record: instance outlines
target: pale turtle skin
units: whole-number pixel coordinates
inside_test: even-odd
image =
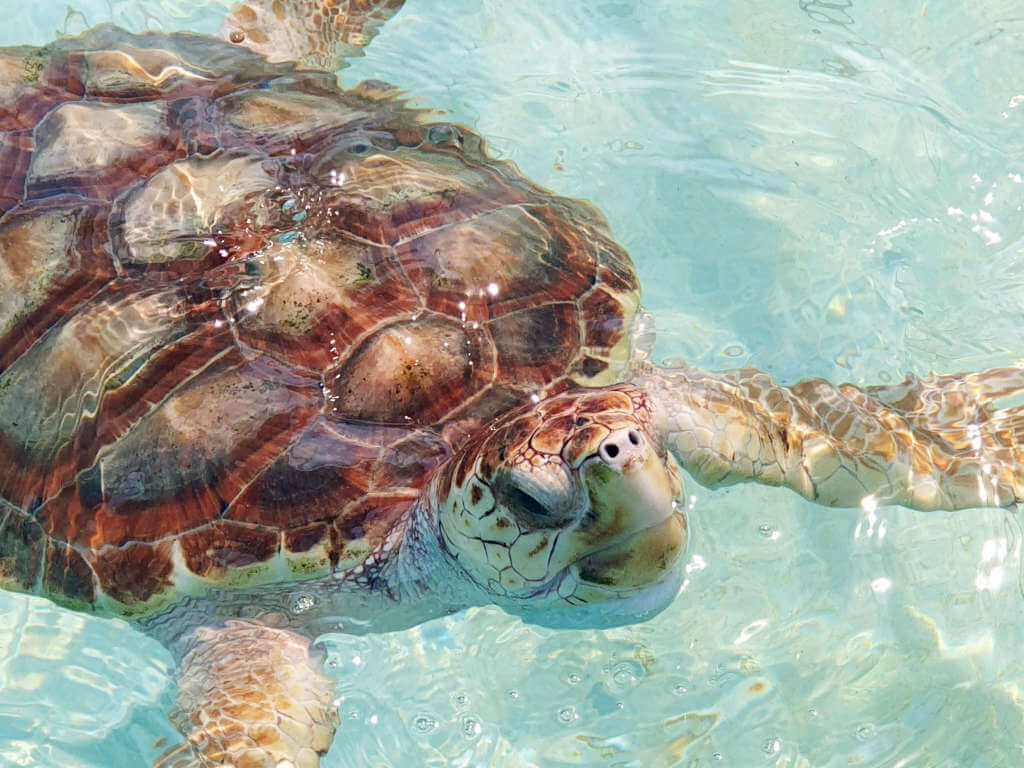
[[[479,135],[406,106],[388,86],[371,82],[343,91],[330,71],[369,40],[401,0],[253,0],[231,12],[217,39],[185,34],[133,35],[108,25],[40,49],[0,49],[0,457],[0,586],[39,594],[74,609],[127,618],[168,646],[178,662],[178,693],[171,717],[186,739],[157,761],[163,766],[316,766],[333,739],[332,687],[309,643],[322,631],[385,631],[487,602],[546,625],[598,627],[643,620],[663,609],[678,594],[686,536],[680,469],[708,487],[748,480],[784,486],[828,506],[895,503],[921,509],[1008,506],[1024,498],[1021,408],[995,409],[999,399],[1024,392],[1024,369],[1012,368],[863,389],[811,379],[785,388],[755,369],[724,373],[655,366],[630,348],[640,289],[630,261],[594,207],[548,193],[488,156]]]

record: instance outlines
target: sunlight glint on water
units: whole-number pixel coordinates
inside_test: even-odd
[[[594,200],[636,260],[660,334],[656,354],[717,368],[753,364],[785,380],[811,375],[866,384],[896,380],[906,372],[970,370],[1024,358],[1020,319],[1024,314],[1024,154],[1024,22],[1014,1],[885,3],[880,0],[778,0],[774,2],[407,0],[407,6],[342,79],[384,79],[477,129],[530,177],[562,193]],[[559,632],[527,626],[492,609],[479,609],[387,637],[327,638],[330,672],[339,679],[340,733],[326,768],[354,765],[547,766],[1006,766],[1023,759],[1024,613],[1018,519],[1001,511],[919,514],[896,508],[822,510],[779,490],[745,487],[711,493],[693,486],[688,586],[669,610],[647,624],[601,632]],[[0,594],[0,766],[145,766],[175,734],[165,720],[171,687],[168,654],[124,624],[77,616],[35,599]],[[0,0],[6,20],[0,42],[37,42],[108,19],[134,27],[214,29],[223,3],[93,2],[27,4]]]

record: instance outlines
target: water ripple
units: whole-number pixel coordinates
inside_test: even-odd
[[[410,0],[342,79],[350,85],[366,77],[384,80],[488,136],[492,150],[559,193],[593,199],[636,260],[659,335],[652,354],[719,368],[751,363],[787,380],[813,375],[871,383],[899,380],[905,371],[973,369],[1024,358],[1019,322],[1024,308],[1024,60],[1019,0],[903,4],[869,0],[793,0],[781,3],[576,0]],[[1001,510],[923,515],[901,509],[822,511],[777,489],[742,487],[710,493],[691,486],[691,558],[699,563],[677,603],[647,624],[602,632],[557,632],[528,626],[493,609],[479,609],[384,637],[327,637],[328,672],[339,680],[340,739],[323,766],[395,764],[468,766],[889,765],[1004,766],[1021,743],[1024,609],[1018,523]],[[26,766],[139,764],[163,750],[154,740],[176,738],[165,717],[170,681],[167,654],[121,624],[70,614],[31,598],[0,594],[0,763]],[[111,18],[132,27],[214,29],[222,2],[92,1],[30,5],[25,27],[0,29],[4,42],[44,42],[54,33]]]

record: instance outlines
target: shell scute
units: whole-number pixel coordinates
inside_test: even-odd
[[[143,417],[135,427],[101,454],[93,468],[78,475],[74,484],[38,511],[47,531],[83,547],[120,546],[130,541],[153,541],[215,520],[258,472],[281,452],[313,418],[320,405],[319,383],[267,358],[244,361],[237,352],[228,352],[174,391]]]
[[[115,276],[113,264],[101,247],[106,239],[106,205],[69,196],[49,201],[46,206],[24,206],[6,216],[0,224],[0,286],[4,287],[5,297],[0,304],[0,372],[9,365],[50,326],[82,301],[89,298]]]
[[[501,378],[524,384],[544,385],[564,373],[566,362],[576,359],[580,348],[581,336],[579,309],[575,303],[562,302],[548,304],[507,314],[492,321],[489,326],[497,348]]]
[[[417,297],[401,272],[394,263],[389,249],[352,239],[344,234],[326,233],[317,239],[299,238],[283,243],[273,243],[248,261],[247,266],[258,273],[258,290],[233,293],[228,310],[235,323],[239,337],[245,343],[270,352],[280,359],[321,372],[347,357],[351,345],[382,323],[382,319],[409,316],[421,308]]]
[[[265,564],[278,553],[280,546],[280,534],[275,531],[233,522],[224,521],[210,524],[192,532],[184,534],[178,539],[184,561],[189,570],[198,577],[210,580],[222,580],[230,570]]]
[[[222,262],[234,251],[250,252],[265,242],[255,230],[262,221],[252,206],[252,200],[259,194],[279,186],[279,167],[263,155],[243,153],[219,153],[212,157],[191,157],[173,162],[151,176],[140,186],[132,190],[117,207],[113,216],[113,234],[117,257],[122,264],[165,265],[169,262],[184,262],[178,269],[185,273],[196,272]]]
[[[60,39],[38,51],[36,69],[39,81],[56,86],[76,95],[115,101],[136,101],[145,99],[182,97],[208,91],[222,93],[265,78],[270,74],[281,75],[295,71],[292,64],[268,64],[266,60],[243,47],[207,37],[188,33],[157,33],[131,34],[113,25],[105,24],[93,28],[74,38]]]
[[[586,319],[585,332],[585,344],[589,346],[611,348],[628,330],[627,325],[626,310],[620,297],[613,296],[601,286],[588,293],[581,301],[583,315]]]
[[[324,522],[317,522],[289,529],[284,532],[284,547],[289,552],[298,554],[307,552],[329,538],[328,533],[328,524]]]
[[[321,137],[334,136],[348,125],[366,122],[366,111],[358,106],[350,105],[338,97],[290,90],[275,91],[272,82],[269,87],[235,92],[220,99],[217,103],[225,142],[252,144],[271,155],[287,152],[294,148],[305,150],[313,145]]]
[[[572,370],[573,378],[577,383],[589,386],[601,386],[614,382],[617,378],[619,367],[612,367],[608,360],[588,355],[582,357]]]
[[[35,496],[48,496],[57,491],[75,471],[88,463],[100,446],[94,443],[96,417],[107,394],[120,388],[118,373],[137,370],[153,353],[185,334],[189,315],[180,307],[181,292],[174,289],[139,292],[137,286],[122,283],[49,330],[0,375],[0,444],[14,460],[14,466],[0,465],[0,489],[6,498],[21,503]],[[123,421],[131,415],[118,413],[116,418]],[[40,378],[48,383],[40,389]]]
[[[44,83],[26,82],[24,71],[30,65],[24,61],[13,61],[0,51],[0,131],[30,135],[32,128],[55,107],[76,97],[62,89]],[[15,76],[8,80],[8,76],[16,72]]]
[[[93,97],[142,99],[156,98],[173,89],[191,81],[201,83],[211,79],[209,73],[190,68],[178,55],[169,50],[140,48],[123,42],[118,49],[86,51],[74,55],[79,66],[83,92]]]
[[[89,197],[108,199],[125,185],[125,180],[147,175],[163,166],[178,154],[180,141],[168,122],[168,107],[163,101],[116,105],[87,102],[66,102],[50,111],[33,131],[35,147],[26,178],[26,194],[30,197],[43,197],[56,191],[75,190]]]
[[[384,328],[359,345],[339,368],[325,376],[330,407],[337,415],[360,420],[415,426],[432,424],[492,381],[494,374],[494,350],[490,338],[481,331],[439,316],[429,316],[421,319],[395,323]]]
[[[312,168],[313,177],[328,188],[324,193],[326,206],[333,210],[335,224],[360,237],[381,244],[392,245],[438,227],[455,223],[504,205],[527,202],[528,196],[526,190],[492,166],[472,164],[460,156],[418,148],[398,147],[391,151],[379,151],[374,147],[354,147],[346,143],[335,152],[324,152]]]
[[[418,494],[413,492],[371,493],[346,508],[344,515],[340,515],[333,521],[330,532],[331,540],[331,560],[338,565],[362,563],[370,554],[382,547],[389,534],[402,526],[410,510],[418,498]]]
[[[371,480],[371,487],[381,489],[420,489],[433,470],[451,455],[451,449],[448,443],[438,435],[432,432],[423,431],[414,433],[408,437],[387,447],[374,468]]]
[[[370,478],[380,452],[380,446],[345,440],[321,416],[307,429],[250,484],[226,512],[224,518],[269,527],[291,529],[317,521],[331,520],[344,507],[362,496],[370,486]]]
[[[26,179],[34,147],[34,142],[30,131],[24,130],[0,133],[0,167],[4,171],[0,176],[0,217],[17,205],[23,199]]]
[[[91,604],[95,599],[97,590],[96,577],[89,565],[80,553],[62,542],[51,539],[47,542],[42,579],[42,588],[48,593],[61,595],[64,599],[80,606]]]
[[[174,567],[173,558],[173,543],[168,540],[151,544],[137,544],[119,548],[107,547],[87,558],[103,593],[110,598],[126,605],[143,603],[171,585]]]
[[[226,145],[219,134],[215,110],[209,102],[200,95],[168,102],[168,123],[176,128],[181,155],[210,157]]]
[[[10,48],[0,49],[0,111],[0,122],[8,117],[7,111],[11,103],[19,98],[26,89],[25,57],[37,49],[27,47],[22,48]],[[14,128],[6,128],[10,130]]]
[[[55,57],[50,69],[44,76],[47,80],[55,81],[60,70],[73,77],[71,90],[80,90],[85,96],[106,101],[125,102],[164,99],[185,98],[208,91],[216,93],[232,87],[241,87],[256,74],[242,63],[247,57],[243,54],[238,60],[240,67],[233,72],[228,67],[205,60],[200,64],[181,50],[173,50],[176,36],[162,36],[162,45],[146,47],[146,41],[157,42],[159,37],[134,36],[135,44],[124,40],[114,49],[102,47],[92,50],[74,51]]]
[[[616,249],[603,249],[600,253],[600,263],[597,273],[600,283],[615,293],[622,295],[639,294],[640,290],[640,285],[630,263],[622,252]]]
[[[40,524],[28,514],[8,504],[0,498],[0,585],[19,590],[32,590],[37,583],[47,545],[47,537]]]
[[[422,235],[396,247],[396,257],[429,308],[464,320],[484,322],[504,313],[550,301],[572,300],[594,283],[596,264],[588,249],[571,242],[557,231],[558,223],[545,221],[539,208],[514,205],[494,210]]]

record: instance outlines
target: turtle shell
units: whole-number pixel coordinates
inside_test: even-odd
[[[576,385],[612,383],[619,375],[628,353],[628,325],[639,291],[629,258],[610,238],[603,217],[586,203],[558,197],[524,179],[511,164],[489,159],[479,135],[407,106],[388,85],[370,82],[343,92],[333,76],[269,62],[241,48],[199,35],[134,34],[107,26],[42,49],[0,49],[0,457],[0,584],[48,595],[76,607],[141,616],[197,590],[309,578],[357,566],[402,522],[430,474],[465,437],[511,406]]]

